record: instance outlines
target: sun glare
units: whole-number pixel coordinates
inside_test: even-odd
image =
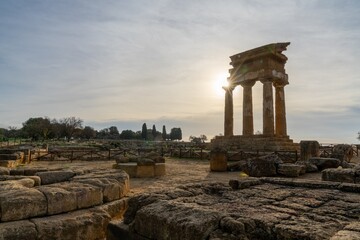
[[[213,88],[217,96],[222,96],[224,95],[224,91],[222,87],[224,86],[228,86],[228,82],[227,79],[229,75],[227,72],[224,72],[217,74],[214,80],[213,84]]]

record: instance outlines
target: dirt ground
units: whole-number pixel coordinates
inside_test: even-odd
[[[207,160],[190,159],[166,158],[166,175],[161,177],[149,178],[131,178],[130,183],[131,195],[143,192],[150,192],[169,187],[173,187],[177,185],[190,184],[188,183],[210,182],[214,181],[226,183],[231,179],[236,179],[240,177],[240,172],[210,172],[209,161]],[[32,162],[29,167],[44,167],[53,169],[60,168],[68,168],[74,170],[99,169],[111,169],[115,161],[98,161],[94,162],[86,161],[74,161],[71,163],[67,161],[54,161],[50,162],[40,161]],[[308,179],[321,180],[321,173],[307,173],[299,178]],[[352,162],[356,163],[360,163],[360,157],[352,159]]]

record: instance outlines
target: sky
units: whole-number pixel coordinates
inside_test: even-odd
[[[144,121],[150,129],[154,123],[160,132],[164,124],[169,132],[172,127],[181,127],[184,141],[191,135],[198,136],[203,133],[210,139],[216,135],[223,134],[224,114],[224,92],[221,88],[231,66],[229,56],[270,43],[292,42],[284,53],[288,58],[285,68],[289,78],[289,84],[285,88],[288,134],[296,142],[303,140],[317,140],[322,143],[360,143],[356,138],[360,128],[360,67],[360,0],[156,0],[150,1],[98,0],[0,0],[0,127],[14,126],[21,128],[23,122],[32,117],[46,117],[59,119],[74,116],[82,119],[85,126],[91,126],[98,130],[115,125],[121,131],[127,129],[139,131]],[[262,131],[262,85],[259,81],[253,88],[254,118],[254,131]],[[234,93],[234,134],[242,134],[242,88],[237,86]]]

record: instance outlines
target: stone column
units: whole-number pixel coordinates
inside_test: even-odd
[[[224,136],[226,137],[233,136],[233,97],[232,93],[233,91],[233,87],[223,87],[223,88],[225,91],[225,108],[224,127]]]
[[[272,80],[270,79],[265,79],[260,81],[263,83],[263,134],[266,135],[274,135],[274,118],[273,101]]]
[[[280,83],[274,82],[275,92],[275,134],[279,136],[286,136],[287,134],[286,116],[285,101],[285,97],[284,88],[285,84],[284,83]]]
[[[243,88],[243,125],[242,134],[245,136],[253,135],[254,133],[253,118],[253,111],[252,92],[252,87],[254,86],[255,82],[256,81],[247,81],[249,82],[244,82],[240,83]]]

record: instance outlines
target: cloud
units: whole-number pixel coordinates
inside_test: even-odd
[[[76,116],[90,122],[141,122],[145,119],[179,119],[184,125],[184,131],[199,134],[217,134],[222,128],[223,99],[218,97],[211,88],[216,75],[229,69],[229,56],[267,43],[287,41],[292,42],[285,54],[289,57],[286,67],[290,83],[285,89],[286,93],[288,117],[293,119],[294,123],[303,116],[304,112],[313,117],[312,112],[341,112],[346,115],[338,120],[355,117],[347,109],[359,100],[357,84],[360,74],[358,70],[360,33],[358,27],[360,18],[358,1],[242,1],[228,0],[221,2],[213,0],[191,1],[106,1],[69,0],[53,2],[40,1],[5,1],[0,3],[0,27],[2,34],[0,41],[0,70],[1,74],[0,103],[0,123],[7,125],[19,124],[32,116],[49,116],[59,118],[67,116]],[[254,92],[257,114],[261,116],[261,86]],[[256,127],[260,129],[261,120],[257,117]],[[236,106],[241,109],[241,93]],[[237,111],[237,121],[241,120],[241,110]],[[295,131],[295,135],[303,136],[300,131]],[[209,115],[218,120],[209,120]],[[333,131],[335,136],[341,131]]]

